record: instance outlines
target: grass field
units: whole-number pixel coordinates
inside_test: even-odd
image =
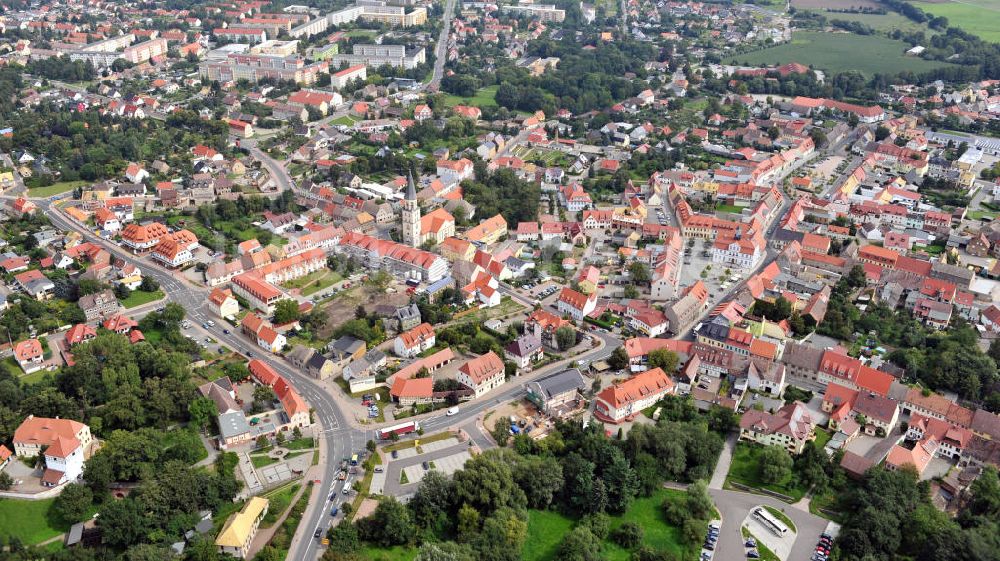
[[[905,31],[927,31],[928,29],[925,25],[917,23],[898,13],[892,12],[884,14],[840,13],[817,11],[830,21],[835,19],[852,22],[859,22],[872,28],[879,31],[891,31],[897,29]]]
[[[834,73],[856,70],[867,75],[875,73],[893,73],[907,71],[918,73],[932,70],[946,64],[908,56],[903,54],[909,46],[903,42],[880,36],[865,36],[846,33],[831,33],[802,31],[793,33],[792,42],[754,52],[736,55],[725,60],[727,64],[758,66],[782,64],[796,62]]]
[[[457,105],[467,105],[479,107],[497,106],[495,98],[498,86],[490,86],[479,90],[474,97],[467,98],[451,95],[445,96],[445,102],[446,106],[451,107]]]
[[[793,484],[793,477],[790,473],[785,480],[777,484],[765,484],[760,480],[759,469],[760,463],[759,456],[763,449],[763,446],[739,443],[734,451],[732,461],[726,482],[733,482],[755,488],[767,489],[791,497],[797,502],[805,494],[805,490]]]
[[[165,297],[164,291],[160,290],[149,292],[138,290],[131,292],[127,298],[121,301],[122,306],[126,308],[132,308],[153,302],[161,299]]]
[[[331,286],[343,278],[339,273],[324,268],[313,272],[303,277],[288,282],[283,285],[287,288],[294,289],[301,289],[302,296],[308,296]]]
[[[624,515],[612,517],[610,524],[612,532],[626,522],[636,522],[644,529],[644,544],[656,550],[666,550],[679,559],[694,559],[694,550],[683,544],[680,529],[669,525],[664,518],[663,502],[669,498],[682,496],[684,492],[664,489],[649,497],[636,499]],[[555,558],[559,545],[565,535],[573,526],[573,520],[557,512],[532,510],[529,514],[528,534],[522,554],[523,561],[550,561]],[[627,561],[631,559],[631,552],[607,540],[604,545],[602,558],[608,561]]]
[[[58,182],[46,187],[29,188],[29,197],[49,197],[63,193],[88,184],[88,181],[79,180],[75,181]]]
[[[942,16],[947,18],[950,26],[960,28],[985,40],[995,42],[1000,42],[1000,0],[963,0],[962,3],[952,2],[912,2],[915,6],[935,16]]]
[[[0,499],[0,537],[6,542],[11,537],[17,537],[23,544],[36,544],[56,536],[69,530],[70,524],[64,521],[52,508],[55,499],[30,500]]]

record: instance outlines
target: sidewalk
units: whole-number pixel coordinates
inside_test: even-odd
[[[721,452],[716,466],[709,484],[709,489],[715,489],[720,490],[722,489],[731,464],[733,452],[739,435],[735,433],[728,436]]]
[[[311,540],[315,528],[309,525],[313,519],[316,509],[325,507],[325,497],[322,493],[321,485],[313,485],[310,498],[299,525],[290,542],[288,559],[298,559],[292,555],[297,554],[300,546],[304,540]],[[319,459],[317,464],[312,466],[306,471],[304,481],[323,480],[323,470],[327,463],[328,450],[326,448],[326,439],[322,437],[322,426],[317,423],[314,427],[314,438],[318,441]]]

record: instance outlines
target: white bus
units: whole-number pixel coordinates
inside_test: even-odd
[[[753,516],[766,527],[769,531],[778,536],[782,536],[786,534],[789,529],[784,523],[780,521],[764,508],[762,507],[757,507],[752,511]]]

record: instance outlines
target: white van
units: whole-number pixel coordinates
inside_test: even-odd
[[[446,416],[452,416],[458,413],[459,412],[459,408],[457,406],[453,406],[446,411]]]

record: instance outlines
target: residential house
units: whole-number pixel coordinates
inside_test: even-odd
[[[235,318],[239,312],[239,305],[231,290],[216,287],[211,292],[208,299],[208,308],[217,316],[221,318]]]
[[[14,357],[21,369],[27,374],[34,372],[42,368],[44,361],[44,352],[41,343],[38,339],[28,339],[15,344],[13,349]]]
[[[829,428],[836,429],[847,419],[855,419],[868,435],[884,434],[890,434],[898,421],[899,415],[899,409],[896,401],[873,392],[859,391],[837,383],[830,383],[827,387],[821,406],[822,411],[830,414]]]
[[[610,386],[601,391],[595,398],[594,416],[600,420],[616,424],[626,420],[630,420],[638,413],[656,403],[666,395],[676,393],[676,386],[667,374],[660,368],[655,368],[637,374],[624,381]]]
[[[802,403],[794,402],[779,409],[774,413],[750,409],[743,414],[740,421],[740,440],[758,443],[767,446],[774,445],[782,447],[792,454],[800,454],[806,442],[814,438],[814,423],[807,409]]]
[[[581,321],[596,308],[596,293],[589,296],[581,293],[568,287],[564,287],[560,293],[556,305],[557,310],[568,315],[577,321]]]
[[[544,353],[541,340],[533,334],[526,334],[517,338],[504,348],[504,358],[516,364],[519,371],[523,371],[528,368],[531,364],[540,360],[544,357]]]
[[[268,499],[260,497],[252,497],[239,512],[233,515],[225,524],[216,539],[215,543],[220,553],[243,559],[249,555],[251,545],[262,521],[268,510],[269,504]]]
[[[81,296],[78,302],[79,307],[83,310],[87,321],[92,322],[115,314],[122,310],[113,292],[109,288],[99,292]]]
[[[15,275],[14,278],[16,284],[19,289],[37,300],[44,300],[50,298],[55,288],[54,283],[47,278],[38,270],[30,270]]]
[[[422,323],[412,329],[404,332],[397,336],[394,341],[393,350],[396,355],[405,358],[412,358],[435,346],[435,332],[432,326],[428,323]]]
[[[587,389],[587,383],[580,371],[574,367],[536,379],[526,385],[527,398],[535,404],[541,412],[549,416],[558,417],[574,408],[581,398],[581,393]]]
[[[505,370],[503,361],[492,350],[485,354],[470,360],[460,367],[456,377],[457,381],[473,390],[477,398],[502,385],[505,380]]]

